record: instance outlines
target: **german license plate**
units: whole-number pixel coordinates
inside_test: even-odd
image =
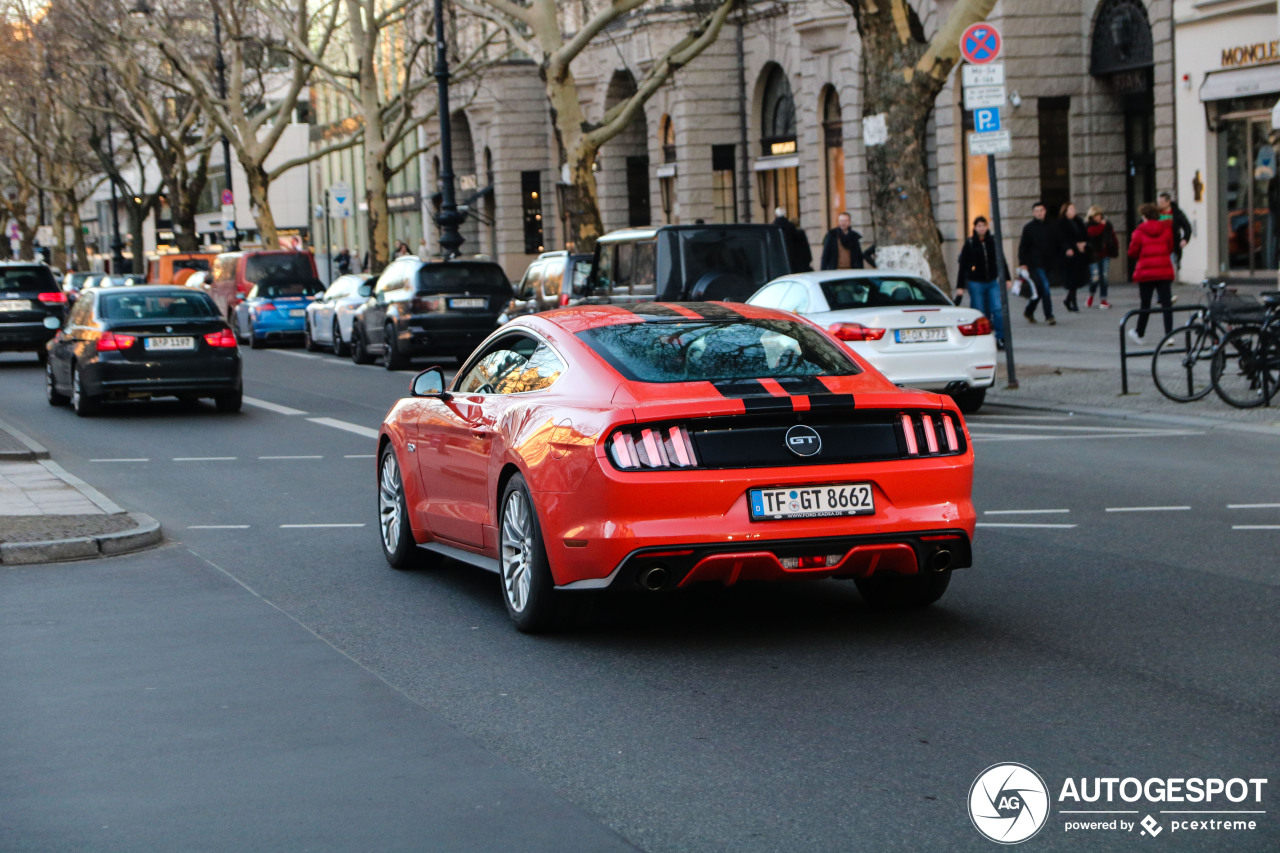
[[[487,299],[483,298],[450,298],[448,301],[448,307],[459,309],[482,309],[487,307]]]
[[[808,486],[774,489],[753,489],[749,491],[751,519],[755,520],[793,518],[807,518],[875,514],[873,490],[870,483],[847,483],[818,486]]]
[[[305,309],[291,309],[289,312],[289,316],[294,317],[304,317],[306,312]]]
[[[144,345],[145,349],[150,351],[165,350],[189,350],[194,348],[194,338],[190,337],[147,337],[144,341]]]
[[[914,328],[895,330],[895,338],[898,343],[909,343],[942,342],[947,340],[948,334],[946,328]]]
[[[26,311],[31,309],[31,302],[27,300],[0,300],[0,311],[11,312]]]

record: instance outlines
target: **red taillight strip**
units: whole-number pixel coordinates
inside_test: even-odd
[[[948,452],[955,452],[960,448],[952,418],[948,415],[942,416],[944,433],[946,439]]]
[[[624,470],[684,468],[698,467],[698,460],[687,429],[682,426],[662,427],[639,427],[623,428],[614,433],[609,441],[612,459],[617,467]]]
[[[922,419],[928,452],[934,454],[938,452],[938,442],[932,417],[928,415],[923,415]]]
[[[919,454],[918,444],[916,439],[914,423],[912,417],[906,413],[901,416],[901,423],[906,444],[908,455],[914,456]]]
[[[671,447],[674,452],[676,459],[676,463],[681,467],[688,467],[692,465],[692,454],[685,448],[684,430],[680,427],[671,427],[668,431]]]
[[[612,440],[616,463],[623,468],[635,468],[640,466],[633,451],[630,436],[622,432],[614,433]]]

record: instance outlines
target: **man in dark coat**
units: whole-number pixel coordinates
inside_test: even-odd
[[[1158,197],[1158,205],[1161,219],[1171,221],[1174,244],[1174,249],[1171,260],[1176,270],[1180,265],[1182,251],[1193,235],[1193,228],[1187,216],[1173,200],[1169,192],[1161,192]]]
[[[1056,325],[1050,294],[1049,271],[1058,264],[1060,240],[1056,229],[1045,219],[1046,209],[1044,203],[1038,201],[1033,206],[1033,219],[1023,227],[1018,249],[1019,270],[1027,272],[1036,291],[1023,314],[1029,322],[1035,323],[1034,312],[1037,304],[1043,304],[1047,325]]]
[[[860,234],[851,228],[851,217],[846,211],[837,216],[837,227],[830,230],[825,236],[820,263],[820,270],[853,269],[862,269],[865,265],[863,252],[860,245]]]
[[[782,229],[791,264],[791,273],[812,271],[812,252],[804,232],[787,218],[785,208],[778,206],[775,210],[775,219],[773,223]]]

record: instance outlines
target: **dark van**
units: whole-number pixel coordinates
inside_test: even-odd
[[[310,282],[318,277],[314,257],[308,252],[281,250],[254,250],[219,254],[214,260],[210,292],[224,317],[234,325],[235,308],[255,285],[265,282]]]
[[[40,263],[0,263],[0,351],[19,351],[34,352],[43,363],[47,357],[46,344],[62,326],[68,302],[67,294],[61,290],[49,267]]]

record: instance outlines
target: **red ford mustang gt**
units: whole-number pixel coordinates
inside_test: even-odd
[[[829,577],[852,578],[867,601],[878,606],[919,606],[940,598],[954,569],[970,566],[975,514],[971,501],[973,455],[963,419],[949,397],[896,387],[823,330],[791,314],[736,303],[638,303],[572,308],[518,318],[492,334],[463,365],[447,389],[439,367],[415,376],[411,396],[394,404],[380,430],[378,465],[380,529],[384,554],[392,566],[405,569],[448,556],[498,572],[510,617],[523,632],[552,629],[568,618],[577,590],[670,590],[700,582]]]

